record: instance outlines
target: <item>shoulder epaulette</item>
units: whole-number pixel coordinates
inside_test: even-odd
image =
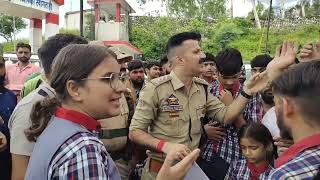
[[[164,75],[166,76],[162,76],[158,78],[152,80],[148,83],[152,83],[155,87],[156,85],[156,87],[162,84],[171,80],[173,78],[169,75]]]
[[[210,85],[207,83],[208,82],[203,79],[196,77],[194,77],[193,80],[194,82],[206,85]]]

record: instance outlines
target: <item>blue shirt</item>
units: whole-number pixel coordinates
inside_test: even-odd
[[[11,115],[17,103],[17,99],[14,93],[11,91],[7,89],[3,89],[5,90],[0,90],[0,115],[4,121],[5,123],[4,125],[0,125],[2,131],[3,126],[8,127],[8,122]]]

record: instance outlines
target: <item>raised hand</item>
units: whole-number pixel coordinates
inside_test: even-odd
[[[300,55],[300,61],[302,62],[306,62],[314,60],[319,60],[320,62],[320,41],[317,41],[319,42],[312,44],[314,43],[309,43],[303,46],[303,48]]]
[[[254,94],[262,91],[267,88],[269,84],[269,80],[268,75],[266,71],[265,71],[261,73],[258,73],[252,76],[249,80],[245,81],[244,85],[243,90],[250,95],[252,95]]]
[[[292,42],[284,42],[281,47],[277,49],[276,54],[273,60],[268,64],[267,68],[267,72],[269,80],[270,81],[274,80],[274,79],[280,75],[282,71],[286,69],[291,65],[295,63],[295,59],[298,51],[298,45]]]

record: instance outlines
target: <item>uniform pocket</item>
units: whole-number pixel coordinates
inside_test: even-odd
[[[165,118],[163,130],[166,135],[175,137],[182,136],[183,136],[185,131],[186,133],[188,129],[188,120],[185,119],[183,111],[178,111],[176,112],[166,112],[165,114]]]

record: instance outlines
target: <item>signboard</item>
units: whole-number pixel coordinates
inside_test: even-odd
[[[59,12],[59,6],[55,1],[51,0],[11,0],[11,2],[15,4],[20,5],[31,8],[42,11],[50,13],[53,13],[58,14]]]

